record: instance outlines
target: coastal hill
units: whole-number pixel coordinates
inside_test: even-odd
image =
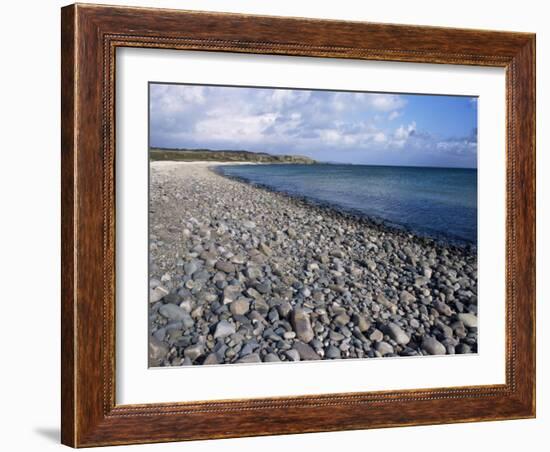
[[[275,155],[262,152],[255,152],[240,150],[222,150],[196,149],[180,149],[150,148],[150,159],[153,161],[160,161],[164,160],[175,161],[220,161],[243,162],[276,163],[311,164],[317,163],[315,160],[308,157],[296,155]]]

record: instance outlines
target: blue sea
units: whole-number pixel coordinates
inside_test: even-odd
[[[397,228],[404,229],[419,235],[461,244],[477,244],[477,169],[471,169],[353,165],[341,164],[315,164],[311,165],[289,164],[269,164],[265,165],[226,165],[218,167],[218,171],[222,174],[293,196],[304,198],[314,203],[332,206],[337,209],[361,215]]]

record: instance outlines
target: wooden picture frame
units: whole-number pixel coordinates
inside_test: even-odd
[[[463,422],[527,418],[535,417],[535,34],[320,20],[75,4],[62,8],[62,382],[62,443],[76,447],[189,440]],[[236,400],[120,406],[115,403],[115,125],[115,50],[119,47],[135,47],[338,58],[503,67],[506,71],[506,384],[499,385]]]

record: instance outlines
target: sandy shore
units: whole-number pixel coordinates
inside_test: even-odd
[[[149,359],[152,366],[290,361],[325,359],[465,353],[477,353],[477,266],[475,253],[469,250],[443,245],[403,232],[389,230],[372,222],[226,178],[214,173],[210,168],[224,162],[152,162],[151,167],[150,207],[150,336]]]

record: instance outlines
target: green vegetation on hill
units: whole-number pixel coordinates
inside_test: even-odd
[[[274,163],[285,163],[308,164],[318,163],[315,160],[308,157],[295,155],[274,155],[262,152],[255,152],[239,150],[225,150],[217,151],[205,149],[175,149],[151,148],[149,153],[151,161],[160,161],[164,160],[171,161],[220,161],[243,162]]]

